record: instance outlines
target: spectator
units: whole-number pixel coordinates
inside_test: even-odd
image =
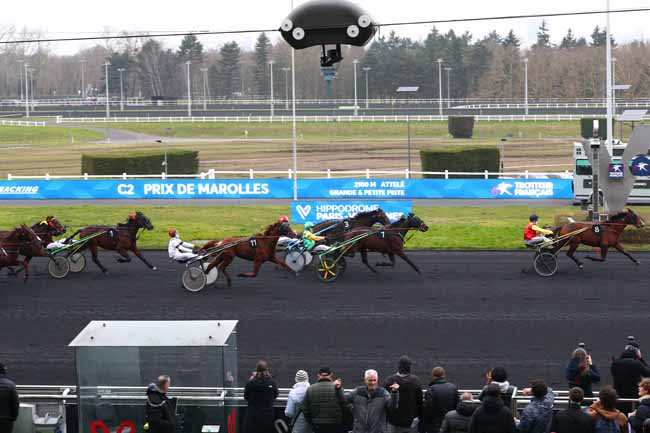
[[[9,379],[6,374],[6,368],[4,364],[0,363],[0,433],[12,433],[14,423],[18,417],[19,411],[19,399],[14,382]]]
[[[422,420],[425,427],[420,430],[429,433],[438,433],[445,415],[456,408],[459,402],[458,388],[454,384],[447,382],[444,368],[440,367],[435,367],[432,371],[432,381],[425,393],[422,414]]]
[[[647,419],[643,424],[643,433],[650,433],[650,419]]]
[[[296,371],[295,380],[295,384],[293,388],[289,393],[285,413],[286,416],[291,419],[292,433],[312,433],[311,427],[307,423],[302,412],[302,406],[307,390],[310,387],[308,373],[303,370]]]
[[[642,433],[644,424],[648,420],[650,419],[650,378],[645,378],[639,383],[638,387],[639,403],[637,408],[629,417],[629,422],[636,433]]]
[[[278,395],[278,388],[276,383],[271,376],[268,365],[266,361],[261,360],[256,364],[256,369],[245,386],[244,397],[248,401],[244,425],[244,433],[275,433],[275,418],[273,404]]]
[[[490,384],[495,384],[499,386],[500,392],[500,397],[505,405],[511,409],[512,395],[515,391],[515,387],[510,385],[508,381],[508,376],[504,367],[496,367],[486,373],[487,385],[483,389],[479,396],[479,400],[483,400],[487,386]]]
[[[440,433],[465,433],[469,432],[469,424],[472,415],[476,409],[476,407],[472,402],[472,393],[464,392],[462,398],[456,409],[447,413],[444,418],[440,429]]]
[[[421,382],[417,376],[411,374],[412,360],[406,356],[402,356],[398,362],[398,372],[387,379],[385,387],[388,391],[395,382],[399,385],[398,395],[399,405],[395,410],[390,410],[388,414],[389,426],[390,433],[409,433],[413,431],[414,420],[421,416],[423,397]]]
[[[551,427],[550,432],[555,433],[594,433],[594,425],[590,416],[585,413],[582,409],[582,404],[584,397],[584,391],[578,387],[573,387],[569,393],[569,404],[566,410],[562,410],[554,415]]]
[[[150,383],[146,391],[147,397],[145,410],[146,420],[149,427],[148,433],[176,433],[176,400],[167,398],[167,394],[171,384],[171,378],[167,375],[162,375],[158,377],[157,383]]]
[[[333,380],[333,373],[329,367],[322,367],[318,373],[317,382],[309,387],[306,393],[303,405],[303,413],[307,421],[315,432],[320,433],[340,433],[344,430],[345,418],[350,409],[343,394],[341,379]]]
[[[626,416],[616,408],[617,398],[617,393],[615,389],[610,386],[605,386],[599,393],[599,400],[590,406],[587,413],[592,419],[595,425],[595,433],[609,433],[628,432],[627,426],[628,422]]]
[[[481,405],[474,413],[470,421],[469,433],[513,433],[517,431],[512,414],[509,408],[505,406],[500,397],[501,391],[498,384],[492,383],[487,386],[484,390],[484,397]]]
[[[618,359],[614,359],[611,365],[611,372],[616,392],[622,398],[633,399],[637,398],[638,383],[645,377],[650,377],[650,369],[644,362],[640,349],[634,345],[628,344]],[[632,405],[625,403],[619,405],[619,408],[627,413],[632,411]]]
[[[387,416],[389,408],[393,409],[397,407],[397,392],[400,385],[396,383],[392,385],[390,393],[383,388],[378,386],[378,373],[374,370],[367,370],[364,374],[364,381],[365,385],[358,387],[346,396],[348,403],[352,406],[353,420],[353,433],[386,433],[388,429],[387,426]]]
[[[600,374],[597,369],[597,367],[593,364],[591,356],[582,348],[578,348],[573,352],[572,357],[566,369],[566,378],[568,382],[569,388],[580,387],[583,391],[586,398],[593,398],[592,383],[600,383]]]
[[[532,387],[523,389],[524,395],[533,397],[530,402],[523,411],[521,415],[521,420],[518,426],[519,433],[544,433],[548,432],[552,421],[554,396],[553,390],[547,386],[542,380],[537,380],[532,382]]]

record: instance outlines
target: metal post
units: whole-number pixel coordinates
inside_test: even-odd
[[[442,119],[443,114],[442,99],[442,64],[443,60],[441,59],[437,59],[438,65],[438,70],[439,86],[438,84],[439,90],[439,114]]]
[[[268,63],[270,67],[270,114],[272,118],[274,115],[274,98],[273,77],[273,67],[274,61],[270,60]]]
[[[298,173],[297,150],[296,127],[296,90],[295,67],[295,49],[291,47],[291,60],[292,82],[292,143],[293,165],[293,197],[294,201],[298,199]],[[293,10],[293,0],[291,0],[291,10]]]
[[[29,68],[29,74],[30,84],[31,98],[33,104],[34,98],[34,93],[33,76],[34,68]],[[32,111],[33,113],[34,109],[32,106]]]
[[[25,85],[25,101],[26,117],[28,118],[30,117],[29,100],[29,89],[28,74],[28,70],[29,66],[27,62],[24,63]]]
[[[118,70],[120,74],[120,111],[124,111],[124,100],[123,81],[123,72],[126,70],[123,68],[118,68]]]
[[[450,109],[450,75],[452,68],[450,67],[446,67],[445,70],[447,73],[447,108]]]
[[[613,134],[613,117],[612,94],[613,93],[612,86],[612,51],[611,40],[610,17],[610,0],[607,0],[607,12],[606,16],[607,18],[606,39],[606,68],[607,66],[606,75],[607,109],[607,137],[606,146],[608,151],[612,156]]]
[[[208,76],[207,71],[208,73],[208,68],[204,67],[200,69],[203,73],[203,110],[207,112],[207,93],[208,85],[207,80],[208,82]]]
[[[369,67],[364,67],[363,70],[365,73],[366,94],[366,109],[370,108],[369,107],[369,95],[368,76],[368,72],[372,69]]]
[[[84,66],[86,61],[83,59],[80,60],[81,66],[81,96],[82,100],[85,100],[86,93],[85,88],[85,83]]]
[[[613,116],[614,120],[615,119],[617,111],[616,110],[616,67],[617,60],[616,58],[612,58],[612,98]]]
[[[525,76],[525,86],[524,105],[525,115],[527,116],[529,115],[528,94],[528,64],[529,60],[528,58],[524,58]]]
[[[357,69],[358,59],[354,59],[353,61],[354,71],[354,116],[358,116],[358,110],[357,89]]]
[[[408,111],[406,116],[407,126],[407,138],[408,158],[408,168],[409,174],[411,171],[411,142],[410,125],[410,121]]]
[[[190,73],[190,69],[191,61],[187,60],[185,64],[186,64],[187,80],[187,107],[188,117],[192,117],[191,98],[191,94]]]
[[[600,221],[599,213],[600,209],[599,184],[599,155],[600,139],[594,138],[591,142],[591,148],[593,153],[592,160],[592,196],[593,212],[592,219],[595,223]]]
[[[288,71],[291,69],[287,67],[283,67],[282,69],[285,73],[285,110],[288,111],[289,109],[289,100],[288,93],[289,95],[288,88]]]
[[[24,98],[23,90],[23,65],[25,61],[23,60],[18,60],[19,65],[20,63],[19,70],[19,84],[20,98],[21,102]]]
[[[106,117],[110,119],[110,105],[109,100],[110,102],[109,91],[109,83],[108,70],[108,66],[110,66],[110,64],[108,61],[104,63],[105,69],[105,79],[106,101]]]

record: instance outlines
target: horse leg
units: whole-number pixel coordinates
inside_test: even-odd
[[[376,274],[379,272],[371,266],[368,262],[368,257],[367,250],[364,249],[360,249],[360,253],[363,264],[371,271]]]
[[[641,264],[640,261],[639,261],[632,256],[623,248],[622,244],[621,244],[617,242],[614,246],[615,249],[627,257],[637,265],[637,266]]]
[[[234,260],[234,256],[228,255],[224,255],[220,261],[219,265],[218,263],[218,268],[222,274],[226,277],[228,287],[231,287],[232,284],[230,275],[227,273],[226,269],[229,264]],[[220,258],[218,258],[212,263],[216,263],[216,261]],[[208,269],[210,269],[209,266]]]
[[[101,264],[98,258],[98,248],[96,243],[92,242],[91,242],[89,246],[90,252],[91,250],[92,261],[99,267],[102,272],[102,273],[107,274],[108,270]]]
[[[22,262],[24,272],[25,272],[23,281],[26,282],[27,282],[29,274],[29,259],[28,261],[26,257]]]
[[[123,248],[118,246],[119,247],[115,250],[119,255],[120,256],[115,256],[116,261],[120,263],[127,263],[131,261],[131,259],[129,255],[128,256],[128,251]]]
[[[134,245],[132,250],[136,256],[137,257],[146,265],[152,270],[154,271],[158,269],[157,268],[149,263],[142,255],[141,252],[138,247]]]
[[[389,267],[394,267],[396,263],[395,256],[393,253],[389,253],[387,254],[390,261],[391,262],[380,262],[376,263],[376,266]]]
[[[601,257],[599,258],[590,256],[586,256],[586,259],[588,259],[592,261],[601,262],[605,262],[608,250],[609,247],[605,245],[601,245],[600,248],[600,253]]]
[[[254,271],[250,272],[239,273],[238,276],[241,277],[251,278],[255,278],[259,272],[260,269],[263,262],[262,258],[255,257],[254,262],[253,270]]]
[[[582,262],[575,257],[574,254],[580,244],[577,242],[571,242],[568,250],[566,254],[569,258],[575,262],[579,269],[583,269],[583,265]]]
[[[418,274],[421,274],[421,272],[417,266],[409,259],[403,251],[403,250],[395,252],[395,254],[398,256],[411,266]]]

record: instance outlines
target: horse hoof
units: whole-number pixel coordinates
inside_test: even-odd
[[[584,268],[582,264],[579,264],[578,267],[578,269],[583,270]]]
[[[152,271],[156,271],[157,270],[157,266],[156,268],[155,266],[151,268]]]

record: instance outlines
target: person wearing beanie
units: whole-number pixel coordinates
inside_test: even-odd
[[[19,399],[14,382],[9,379],[6,374],[6,368],[4,364],[0,363],[0,433],[12,433],[14,423],[18,417],[19,409]]]
[[[392,410],[388,412],[389,429],[390,433],[408,433],[413,431],[412,426],[415,420],[421,417],[423,398],[422,386],[419,378],[411,373],[412,360],[405,355],[398,360],[397,373],[387,378],[385,385],[386,390],[390,392],[392,385],[396,383],[399,385],[398,394],[398,399],[399,403],[396,410]]]
[[[307,390],[310,386],[308,373],[304,370],[298,370],[295,375],[295,384],[289,393],[285,412],[285,416],[290,419],[291,429],[292,433],[312,433],[311,427],[306,421],[302,412],[302,406]]]
[[[486,391],[488,385],[493,384],[499,385],[500,393],[500,397],[506,407],[511,408],[512,396],[515,390],[515,387],[510,385],[508,381],[508,376],[504,367],[495,367],[491,370],[489,370],[486,374],[487,385],[483,389],[479,396],[479,400],[483,401]]]
[[[275,416],[274,403],[279,393],[278,387],[271,375],[269,367],[266,361],[261,360],[256,364],[256,369],[245,386],[244,397],[247,401],[247,408],[243,433],[275,433]]]
[[[641,351],[637,342],[631,339],[625,347],[620,357],[613,360],[610,367],[614,385],[618,397],[628,399],[634,399],[638,397],[638,385],[643,377],[650,377],[650,369],[643,359]],[[634,409],[632,403],[619,403],[618,407],[623,413],[629,413]]]

